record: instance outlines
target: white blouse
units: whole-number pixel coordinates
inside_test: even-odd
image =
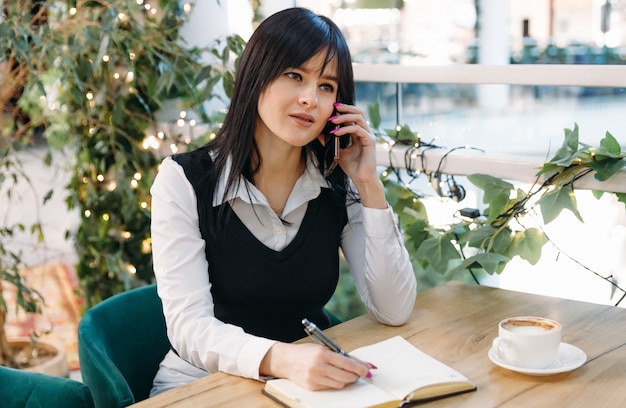
[[[168,157],[163,162],[152,187],[152,217],[151,226],[153,261],[158,293],[162,301],[170,342],[184,360],[171,351],[166,356],[155,379],[152,395],[218,371],[260,380],[259,367],[262,359],[275,341],[245,333],[240,327],[224,323],[215,318],[204,242],[199,231],[197,204],[194,190],[180,165]],[[412,311],[416,294],[416,281],[402,235],[397,226],[397,219],[391,208],[383,209],[364,208],[359,202],[347,206],[348,222],[341,235],[341,247],[348,263],[360,297],[369,312],[383,324],[399,325],[405,322]],[[282,217],[291,224],[286,226],[273,211],[262,193],[243,178],[238,190],[224,197],[224,185],[229,172],[225,170],[214,196],[214,207],[228,200],[235,213],[259,241],[275,251],[284,249],[295,237],[306,212],[308,202],[318,196],[328,183],[311,165],[297,181],[288,199]]]

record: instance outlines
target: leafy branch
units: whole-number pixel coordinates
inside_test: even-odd
[[[466,215],[458,213],[454,224],[443,226],[433,226],[429,222],[425,207],[421,201],[422,195],[414,191],[398,177],[392,178],[391,174],[400,175],[396,169],[389,168],[382,176],[390,203],[399,217],[417,275],[449,277],[469,270],[474,278],[477,272],[492,274],[502,272],[509,261],[518,256],[533,265],[539,261],[542,247],[550,240],[540,228],[524,228],[523,217],[531,210],[541,213],[544,224],[552,223],[564,209],[572,212],[580,222],[584,222],[578,210],[574,188],[575,182],[585,175],[592,173],[597,181],[606,181],[624,169],[626,165],[626,154],[622,152],[618,142],[608,131],[597,148],[579,142],[579,129],[576,123],[573,129],[565,129],[564,142],[553,157],[540,168],[535,181],[527,192],[506,181],[486,174],[475,174],[468,176],[468,180],[484,192],[483,201],[486,207],[482,214]],[[419,148],[439,147],[423,142],[407,125],[380,131],[380,117],[377,103],[369,107],[370,122],[382,141]],[[619,201],[626,204],[626,193],[610,193],[616,195]],[[599,199],[606,191],[594,191],[594,196]],[[415,169],[406,169],[410,174]]]

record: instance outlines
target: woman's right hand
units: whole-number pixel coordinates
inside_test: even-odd
[[[336,389],[342,389],[347,385],[355,382],[360,378],[367,378],[371,377],[370,369],[376,368],[368,363],[336,353],[321,345],[308,343],[303,344],[277,343],[268,350],[260,365],[260,374],[280,378],[286,378],[301,386],[311,390]]]

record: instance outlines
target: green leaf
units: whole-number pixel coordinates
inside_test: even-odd
[[[599,190],[592,190],[592,195],[597,199],[599,199],[604,195],[605,191]]]
[[[510,183],[498,178],[489,175],[481,174],[472,174],[467,177],[469,181],[484,191],[483,202],[487,204],[501,196],[505,196],[508,201],[511,191],[515,187]]]
[[[418,134],[412,131],[409,126],[405,124],[405,125],[395,129],[387,129],[384,131],[398,143],[402,145],[413,145],[419,142],[419,138]]]
[[[201,69],[196,75],[196,77],[194,83],[196,86],[206,80],[210,80],[215,78],[216,75],[212,66],[208,65],[201,68]]]
[[[590,163],[590,166],[595,172],[594,178],[599,181],[605,181],[609,179],[624,168],[626,165],[626,160],[622,159],[606,159],[601,161],[595,161]]]
[[[50,200],[52,198],[54,191],[55,190],[51,189],[44,195],[42,203],[44,204]]]
[[[511,259],[501,254],[491,253],[480,253],[466,259],[452,269],[451,268],[450,274],[454,274],[466,269],[475,269],[480,267],[491,275],[497,272],[502,272],[502,266],[508,262]]]
[[[545,193],[537,202],[541,209],[544,223],[547,224],[557,218],[563,209],[568,209],[576,216],[579,221],[583,222],[582,218],[579,212],[578,213],[576,198],[573,190],[569,185],[558,188],[555,188]]]
[[[617,155],[621,155],[621,147],[619,142],[607,131],[604,138],[600,142],[600,148],[612,154]]]
[[[390,204],[395,207],[398,202],[403,202],[407,200],[411,200],[417,196],[402,184],[396,180],[389,178],[383,179],[383,184],[385,188],[385,193]]]
[[[553,163],[544,163],[540,170],[538,171],[536,175],[539,176],[546,173],[551,173],[549,174],[556,173],[560,173],[563,169],[563,167],[557,164]]]
[[[379,100],[377,99],[374,103],[374,104],[368,106],[368,113],[369,119],[371,126],[372,129],[377,129],[380,127],[381,123],[380,109],[379,104]]]
[[[430,226],[426,219],[417,219],[410,223],[407,227],[403,228],[405,236],[408,238],[407,247],[410,242],[413,247],[411,253],[417,250],[430,235],[429,232]]]
[[[445,235],[440,235],[442,236],[430,238],[424,241],[416,252],[415,256],[419,259],[427,260],[430,265],[440,274],[445,274],[448,270],[448,265],[451,260],[460,258],[461,256],[457,249],[451,242],[449,236]]]
[[[502,253],[508,248],[511,238],[511,231],[507,228],[501,229],[493,227],[489,225],[485,225],[468,232],[461,243],[466,243],[471,247],[491,252]]]
[[[234,75],[230,72],[225,72],[223,76],[223,85],[226,95],[230,98],[234,89]]]
[[[565,137],[564,141],[562,145],[557,151],[555,155],[549,162],[550,163],[558,164],[560,166],[567,167],[571,165],[576,157],[577,152],[579,143],[579,137],[578,135],[579,131],[578,126],[576,123],[573,130],[568,129],[564,129]]]
[[[511,258],[516,255],[517,255],[529,262],[530,264],[535,265],[539,260],[541,256],[541,250],[543,246],[548,240],[543,232],[536,228],[528,228],[524,230],[515,232],[512,239],[507,253]]]

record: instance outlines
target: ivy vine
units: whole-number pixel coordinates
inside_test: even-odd
[[[467,177],[470,182],[483,191],[483,201],[485,208],[482,213],[474,212],[470,215],[459,213],[452,224],[441,227],[431,225],[421,196],[400,179],[398,169],[388,168],[382,176],[387,192],[388,200],[398,215],[405,234],[407,247],[417,274],[426,276],[436,274],[447,279],[452,276],[458,276],[465,271],[469,271],[473,279],[477,281],[476,273],[501,273],[508,262],[517,256],[534,265],[540,260],[542,248],[549,240],[544,231],[535,227],[524,228],[523,216],[532,211],[541,214],[544,224],[554,221],[564,209],[573,213],[579,221],[584,222],[578,210],[574,189],[576,181],[591,172],[597,181],[607,181],[626,167],[626,153],[622,151],[619,143],[608,131],[597,147],[579,142],[579,126],[575,123],[573,129],[565,129],[564,141],[553,157],[540,167],[535,181],[527,191],[517,188],[510,182],[485,174],[472,174]],[[406,125],[381,131],[378,102],[368,107],[370,122],[381,141],[422,150],[433,147],[420,140],[419,136]],[[593,191],[594,197],[599,198],[604,194],[614,194],[620,202],[626,204],[626,194],[601,191]],[[408,168],[406,172],[410,174],[416,170]]]

